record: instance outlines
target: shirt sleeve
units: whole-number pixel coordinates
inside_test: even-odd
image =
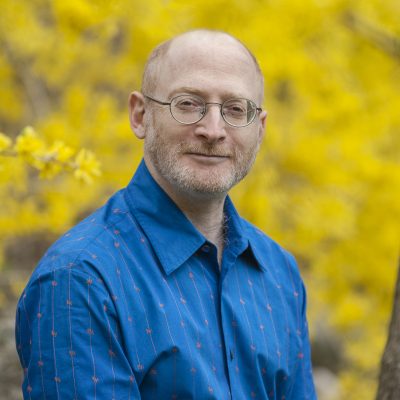
[[[97,399],[141,399],[136,379],[124,352],[119,336],[119,323],[112,300],[101,281],[75,268],[64,267],[43,274],[31,280],[21,297],[17,306],[16,325],[16,336],[17,350],[24,373],[22,388],[24,399],[72,399],[76,400]]]
[[[296,376],[294,380],[294,386],[292,391],[293,395],[290,399],[297,400],[304,400],[302,399],[316,400],[317,398],[314,385],[312,372],[311,351],[308,328],[308,324],[306,316],[306,292],[303,283],[301,286],[303,303],[301,313],[301,333],[302,352],[298,355],[299,361],[296,371]]]
[[[293,311],[296,316],[296,335],[298,339],[298,347],[295,354],[291,355],[296,358],[293,369],[291,373],[293,379],[291,379],[292,385],[289,390],[287,399],[294,400],[317,400],[312,371],[310,337],[309,339],[307,316],[307,296],[306,289],[300,275],[300,272],[296,260],[291,253],[284,251],[285,256],[289,267],[289,279],[292,283],[292,287],[295,293],[296,300],[293,304]]]

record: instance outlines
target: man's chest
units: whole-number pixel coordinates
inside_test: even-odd
[[[296,315],[296,289],[284,284],[271,272],[266,272],[238,260],[229,267],[223,277],[206,253],[194,256],[170,275],[164,275],[154,260],[148,259],[146,263],[127,262],[119,276],[119,295],[116,301],[119,319],[121,339],[144,398],[209,399],[252,398],[274,398],[277,386],[282,393],[290,386],[290,374],[295,366],[301,345],[299,335],[300,316]]]

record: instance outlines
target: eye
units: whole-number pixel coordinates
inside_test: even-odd
[[[178,109],[182,111],[197,111],[203,109],[204,105],[203,101],[202,100],[195,97],[189,96],[179,96],[172,100],[172,105]]]
[[[233,100],[225,103],[223,107],[223,112],[230,115],[235,116],[243,116],[247,113],[247,109],[246,102],[245,102],[241,100]]]
[[[190,99],[184,99],[180,101],[176,104],[183,107],[189,107],[195,105],[195,103]]]

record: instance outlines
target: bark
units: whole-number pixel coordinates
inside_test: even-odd
[[[394,301],[392,315],[389,330],[387,343],[382,358],[378,389],[376,400],[400,400],[400,259],[399,261],[399,268],[395,291]]]

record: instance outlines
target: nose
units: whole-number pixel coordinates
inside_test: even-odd
[[[195,134],[199,137],[206,141],[210,143],[221,142],[225,139],[226,135],[226,124],[222,117],[221,112],[221,105],[217,103],[208,103],[207,106],[204,117],[196,124]]]

